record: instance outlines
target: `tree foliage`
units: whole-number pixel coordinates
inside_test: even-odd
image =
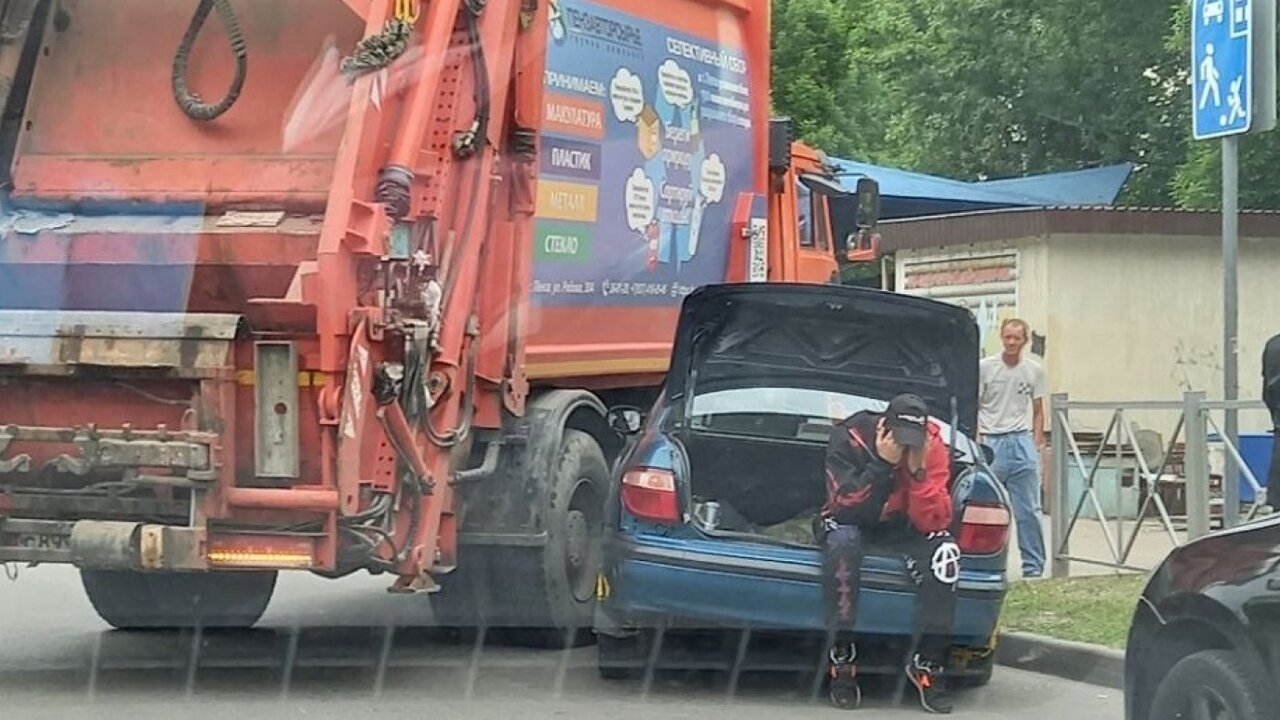
[[[833,154],[857,153],[853,139],[856,133],[846,110],[851,94],[851,79],[854,71],[850,28],[855,22],[847,3],[828,0],[775,0],[772,39],[773,72],[782,74],[773,81],[772,98],[776,112],[793,118],[798,132],[809,142]]]
[[[802,138],[832,153],[962,179],[1012,176],[1130,161],[1138,166],[1122,200],[1131,205],[1217,205],[1220,162],[1218,144],[1190,141],[1188,12],[1182,0],[774,0],[774,104],[776,112],[794,117]],[[1280,207],[1280,134],[1248,136],[1242,143],[1242,204],[1246,207]]]

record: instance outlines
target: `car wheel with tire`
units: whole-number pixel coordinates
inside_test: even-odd
[[[987,685],[992,680],[995,663],[995,653],[993,652],[965,668],[966,672],[949,679],[949,683],[956,688],[977,688]]]
[[[607,680],[624,680],[633,679],[643,676],[648,660],[648,633],[640,632],[624,637],[620,637],[599,633],[597,641],[597,664],[600,677]]]
[[[1149,720],[1263,720],[1271,717],[1274,709],[1265,702],[1264,688],[1268,687],[1268,680],[1232,652],[1225,650],[1206,650],[1191,655],[1176,663],[1158,685],[1153,698]]]

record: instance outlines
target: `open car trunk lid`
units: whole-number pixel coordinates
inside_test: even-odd
[[[961,432],[973,437],[977,421],[979,331],[968,309],[922,298],[846,286],[757,283],[707,286],[694,291],[684,301],[676,335],[667,396],[686,400],[700,393],[756,387],[785,387],[860,395],[886,401],[898,393],[912,392],[927,400],[932,415],[949,424],[954,417]]]
[[[725,542],[764,542],[804,546],[813,545],[812,521],[826,497],[823,467],[831,424],[857,409],[872,408],[903,391],[923,396],[950,442],[953,421],[971,439],[977,422],[978,327],[967,310],[930,300],[859,288],[789,284],[709,285],[686,298],[677,335],[667,396],[682,408],[675,413],[674,437],[687,461],[689,513],[700,531]],[[966,455],[973,454],[972,442],[958,440]]]

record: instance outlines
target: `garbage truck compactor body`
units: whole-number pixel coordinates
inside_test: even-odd
[[[457,622],[532,628],[566,640],[591,623],[604,486],[621,440],[606,422],[608,406],[649,402],[665,372],[679,299],[697,285],[728,280],[829,281],[838,268],[828,210],[841,195],[817,153],[791,141],[769,114],[769,9],[766,0],[45,0],[5,2],[0,57],[5,185],[0,260],[0,563],[74,563],[97,611],[115,627],[250,625],[263,613],[280,569],[335,576],[363,570],[386,574],[391,591],[431,591],[437,615]]]

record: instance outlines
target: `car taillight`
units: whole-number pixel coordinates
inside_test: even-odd
[[[957,542],[963,552],[971,554],[984,555],[994,554],[1004,547],[1009,536],[1010,516],[1008,508],[1003,505],[972,503],[966,505],[962,517]]]
[[[625,473],[622,480],[622,500],[626,511],[640,519],[667,524],[676,524],[680,518],[674,475],[670,471],[644,468],[636,468]]]

